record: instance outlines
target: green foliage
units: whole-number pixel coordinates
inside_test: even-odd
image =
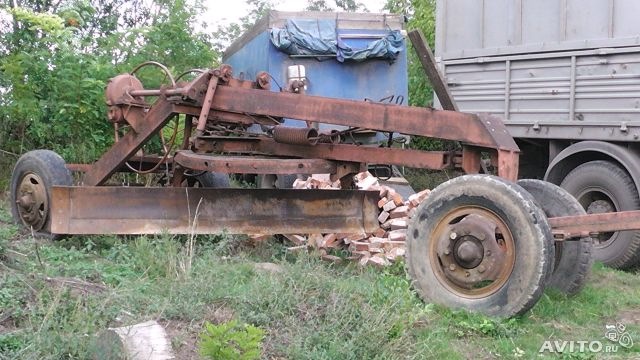
[[[257,353],[264,358],[307,359],[467,359],[471,353],[476,358],[555,358],[560,354],[539,354],[538,350],[545,340],[601,340],[605,324],[621,318],[635,341],[640,333],[640,327],[633,322],[640,307],[640,279],[637,274],[615,271],[599,265],[595,267],[591,282],[583,292],[572,298],[548,291],[531,311],[518,319],[502,320],[423,303],[412,289],[401,261],[384,269],[358,267],[355,263],[344,266],[326,263],[313,254],[288,255],[286,262],[275,243],[245,249],[223,259],[215,248],[219,239],[201,238],[195,244],[192,276],[179,278],[175,272],[180,266],[165,266],[162,262],[177,264],[186,239],[164,236],[156,237],[75,237],[56,243],[39,241],[38,256],[33,238],[11,240],[12,249],[21,255],[8,271],[0,264],[0,316],[3,328],[0,338],[0,359],[94,359],[89,339],[107,327],[154,318],[166,326],[175,346],[197,352],[197,346],[181,345],[195,343],[202,329],[197,325],[205,321],[231,328],[226,334],[217,327],[216,343],[236,350],[235,332],[245,332],[244,324],[252,324],[264,332],[256,343],[262,344]],[[273,273],[257,269],[253,262],[275,261],[282,272]],[[622,358],[638,358],[640,346],[614,354]],[[77,280],[99,285],[99,292],[84,291]],[[1,204],[0,222],[7,220],[6,202]],[[561,354],[565,358],[580,358],[578,354]],[[180,354],[194,359],[198,354]],[[238,326],[228,326],[233,318]]]
[[[435,39],[435,14],[436,0],[388,0],[384,8],[392,13],[401,14],[408,16],[407,30],[420,29],[425,35],[430,46],[433,48]],[[415,53],[411,50],[409,53],[409,104],[415,106],[430,106],[433,101],[433,90]]]
[[[384,8],[392,13],[403,14],[408,17],[407,29],[411,30],[415,29],[419,29],[424,33],[431,48],[434,48],[435,36],[435,16],[436,0],[388,0]],[[433,89],[427,78],[425,73],[414,51],[409,51],[408,56],[408,74],[409,96],[409,104],[413,106],[419,106],[424,107],[433,105]],[[416,136],[411,138],[410,147],[416,149],[429,151],[440,150],[451,150],[455,145],[449,142]]]
[[[264,338],[264,331],[254,326],[246,324],[241,326],[235,319],[226,323],[216,325],[206,322],[204,332],[201,334],[200,351],[202,355],[208,358],[218,360],[237,360],[235,359],[248,360],[259,359],[262,339]]]
[[[64,22],[62,18],[54,14],[40,13],[36,13],[27,8],[16,7],[9,11],[14,17],[15,20],[23,23],[28,26],[28,29],[32,31],[41,30],[47,33],[55,33],[64,30]]]
[[[135,66],[149,59],[167,64],[175,75],[187,69],[211,67],[217,57],[208,36],[195,30],[193,23],[201,9],[200,0],[168,1],[164,0],[144,1],[111,0],[107,1],[62,1],[59,8],[49,2],[25,1],[17,1],[24,6],[10,9],[13,26],[0,27],[0,33],[7,40],[0,48],[0,149],[19,154],[34,148],[49,148],[59,153],[69,162],[89,162],[95,160],[113,143],[113,128],[106,119],[107,108],[104,101],[104,89],[108,80],[119,73],[130,71]],[[148,87],[158,85],[165,75],[155,70],[142,75],[143,83]]]

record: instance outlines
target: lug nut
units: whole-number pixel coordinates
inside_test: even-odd
[[[487,238],[486,237],[485,233],[480,233],[478,237],[481,241],[483,241]]]
[[[477,269],[478,272],[480,273],[484,273],[486,269],[484,265],[480,265]]]
[[[456,232],[452,232],[450,235],[450,239],[453,240],[454,240],[458,237],[457,236]]]
[[[455,271],[456,267],[454,264],[450,264],[449,266],[449,270],[451,271]]]
[[[489,256],[487,257],[491,256],[491,252],[489,249],[486,253],[486,256]]]
[[[446,255],[450,255],[450,251],[448,248],[444,250],[444,254]]]

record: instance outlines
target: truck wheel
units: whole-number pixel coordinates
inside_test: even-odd
[[[223,173],[210,172],[206,172],[196,177],[197,182],[203,187],[212,188],[227,188],[231,187],[229,174]]]
[[[627,172],[614,163],[608,161],[598,160],[585,163],[575,168],[565,177],[560,186],[573,195],[588,213],[599,213],[630,210],[636,210],[640,208],[640,202],[637,190],[633,181]],[[594,258],[612,267],[620,269],[628,269],[639,263],[640,257],[640,231],[620,231],[614,232],[600,233],[594,245]]]
[[[552,270],[554,253],[551,231],[544,212],[537,206],[533,197],[518,185],[494,176],[484,175],[466,175],[451,180],[437,187],[419,208],[408,229],[407,244],[407,265],[415,288],[424,300],[456,308],[463,308],[492,316],[509,317],[524,313],[534,305],[543,293],[545,281]]]
[[[61,235],[51,234],[51,216],[50,212],[51,196],[51,187],[55,185],[72,186],[72,177],[70,172],[66,167],[65,161],[55,152],[47,150],[34,150],[26,153],[19,158],[13,170],[10,189],[11,193],[11,210],[14,221],[32,230],[35,234],[52,239],[58,239]]]
[[[197,175],[187,175],[180,186],[187,187],[210,188],[227,188],[231,187],[229,174],[223,173],[210,172],[206,171],[201,173]]]
[[[292,174],[268,174],[264,175],[258,175],[256,179],[257,184],[257,188],[282,189],[289,189],[293,188],[293,184],[298,177],[298,175]]]
[[[553,272],[546,285],[569,295],[573,295],[579,292],[586,283],[593,261],[592,251],[593,247],[593,240],[589,237],[583,237],[576,240],[555,242],[555,259]],[[579,215],[587,214],[586,212],[573,196],[563,189],[554,184],[539,180],[526,179],[516,182],[533,196],[548,218],[553,217]]]

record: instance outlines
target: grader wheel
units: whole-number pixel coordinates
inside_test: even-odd
[[[576,240],[555,242],[555,255],[554,268],[547,285],[569,295],[573,295],[579,292],[585,285],[593,262],[593,241],[591,237],[587,236]],[[548,217],[554,217],[580,215],[587,214],[579,202],[565,190],[554,184],[539,180],[526,179],[516,182],[532,195]]]
[[[519,186],[496,177],[484,175],[466,175],[451,180],[434,189],[429,198],[418,208],[418,212],[409,226],[407,244],[408,249],[407,264],[416,290],[427,301],[483,313],[492,316],[508,317],[524,313],[534,305],[542,294],[546,280],[552,269],[554,256],[553,238],[545,214],[536,204],[532,196]]]
[[[26,153],[20,157],[14,168],[11,183],[11,207],[14,220],[39,235],[47,237],[54,238],[59,236],[50,233],[51,222],[50,205],[51,198],[50,193],[51,187],[55,185],[70,186],[72,182],[71,174],[66,167],[65,162],[59,155],[52,151],[46,150],[35,150]]]

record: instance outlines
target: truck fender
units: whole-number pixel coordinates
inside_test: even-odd
[[[560,184],[566,175],[576,167],[583,163],[594,160],[609,160],[617,163],[629,173],[635,184],[637,189],[640,189],[640,154],[639,152],[620,145],[601,141],[583,141],[574,144],[564,149],[552,160],[547,169],[544,180],[556,184]]]

